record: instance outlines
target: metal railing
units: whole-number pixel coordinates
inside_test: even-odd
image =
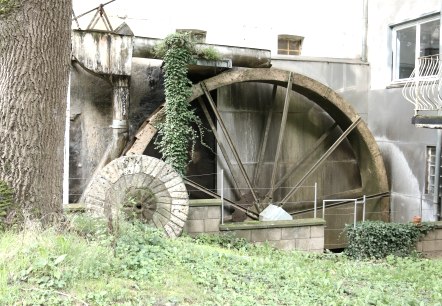
[[[414,105],[415,113],[419,111],[430,111],[442,109],[442,100],[439,93],[442,85],[441,76],[442,69],[440,69],[440,55],[438,54],[418,58],[416,66],[403,88],[402,93],[405,99]]]
[[[350,199],[327,199],[323,200],[322,213],[322,218],[325,219],[325,213],[326,203],[346,202],[353,202],[354,204],[354,214],[353,212],[354,218],[354,227],[356,227],[357,217],[357,207],[358,203],[363,205],[362,212],[362,219],[363,223],[365,221],[366,207],[366,196],[364,195],[361,201],[356,198]]]

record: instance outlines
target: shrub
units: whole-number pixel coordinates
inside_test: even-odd
[[[348,245],[344,253],[348,256],[355,259],[379,259],[384,258],[389,255],[404,257],[412,255],[415,250],[415,246],[420,237],[424,235],[434,227],[425,223],[418,226],[412,223],[403,224],[397,223],[388,223],[380,221],[367,221],[357,224],[355,228],[353,225],[347,225],[345,230],[348,240]]]

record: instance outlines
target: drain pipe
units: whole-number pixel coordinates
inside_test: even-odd
[[[368,26],[368,0],[363,0],[363,17],[362,36],[362,42],[361,57],[361,61],[366,62],[367,62],[367,46]]]
[[[97,177],[99,171],[111,161],[121,156],[128,140],[129,129],[128,122],[129,98],[129,76],[116,76],[111,76],[112,92],[113,118],[111,127],[112,129],[112,139],[96,168],[91,178]],[[80,203],[84,203],[84,196],[86,191],[91,183],[92,179],[89,182],[87,187],[85,188],[79,201]]]

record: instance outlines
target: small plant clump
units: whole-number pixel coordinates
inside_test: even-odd
[[[4,228],[4,222],[3,222],[13,204],[13,199],[14,195],[13,191],[8,185],[6,182],[0,180],[0,229]]]
[[[416,254],[415,249],[416,244],[420,238],[434,228],[432,225],[424,223],[418,226],[412,223],[403,224],[397,223],[390,223],[379,221],[368,221],[357,223],[356,228],[352,225],[347,225],[345,230],[348,240],[348,245],[345,251],[346,255],[352,258],[359,259],[378,259],[385,258],[390,255],[405,257]]]
[[[221,56],[219,52],[214,47],[210,46],[206,48],[197,48],[197,55],[200,59],[201,58],[208,60],[216,61],[221,59]]]
[[[18,7],[18,4],[13,0],[0,0],[0,16],[9,14],[11,12]]]

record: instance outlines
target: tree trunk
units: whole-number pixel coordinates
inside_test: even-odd
[[[5,181],[14,192],[14,205],[9,208],[9,216],[25,214],[33,218],[40,218],[44,223],[62,213],[63,141],[70,55],[71,11],[72,7],[71,0],[8,0],[4,11],[0,10],[0,181]]]

